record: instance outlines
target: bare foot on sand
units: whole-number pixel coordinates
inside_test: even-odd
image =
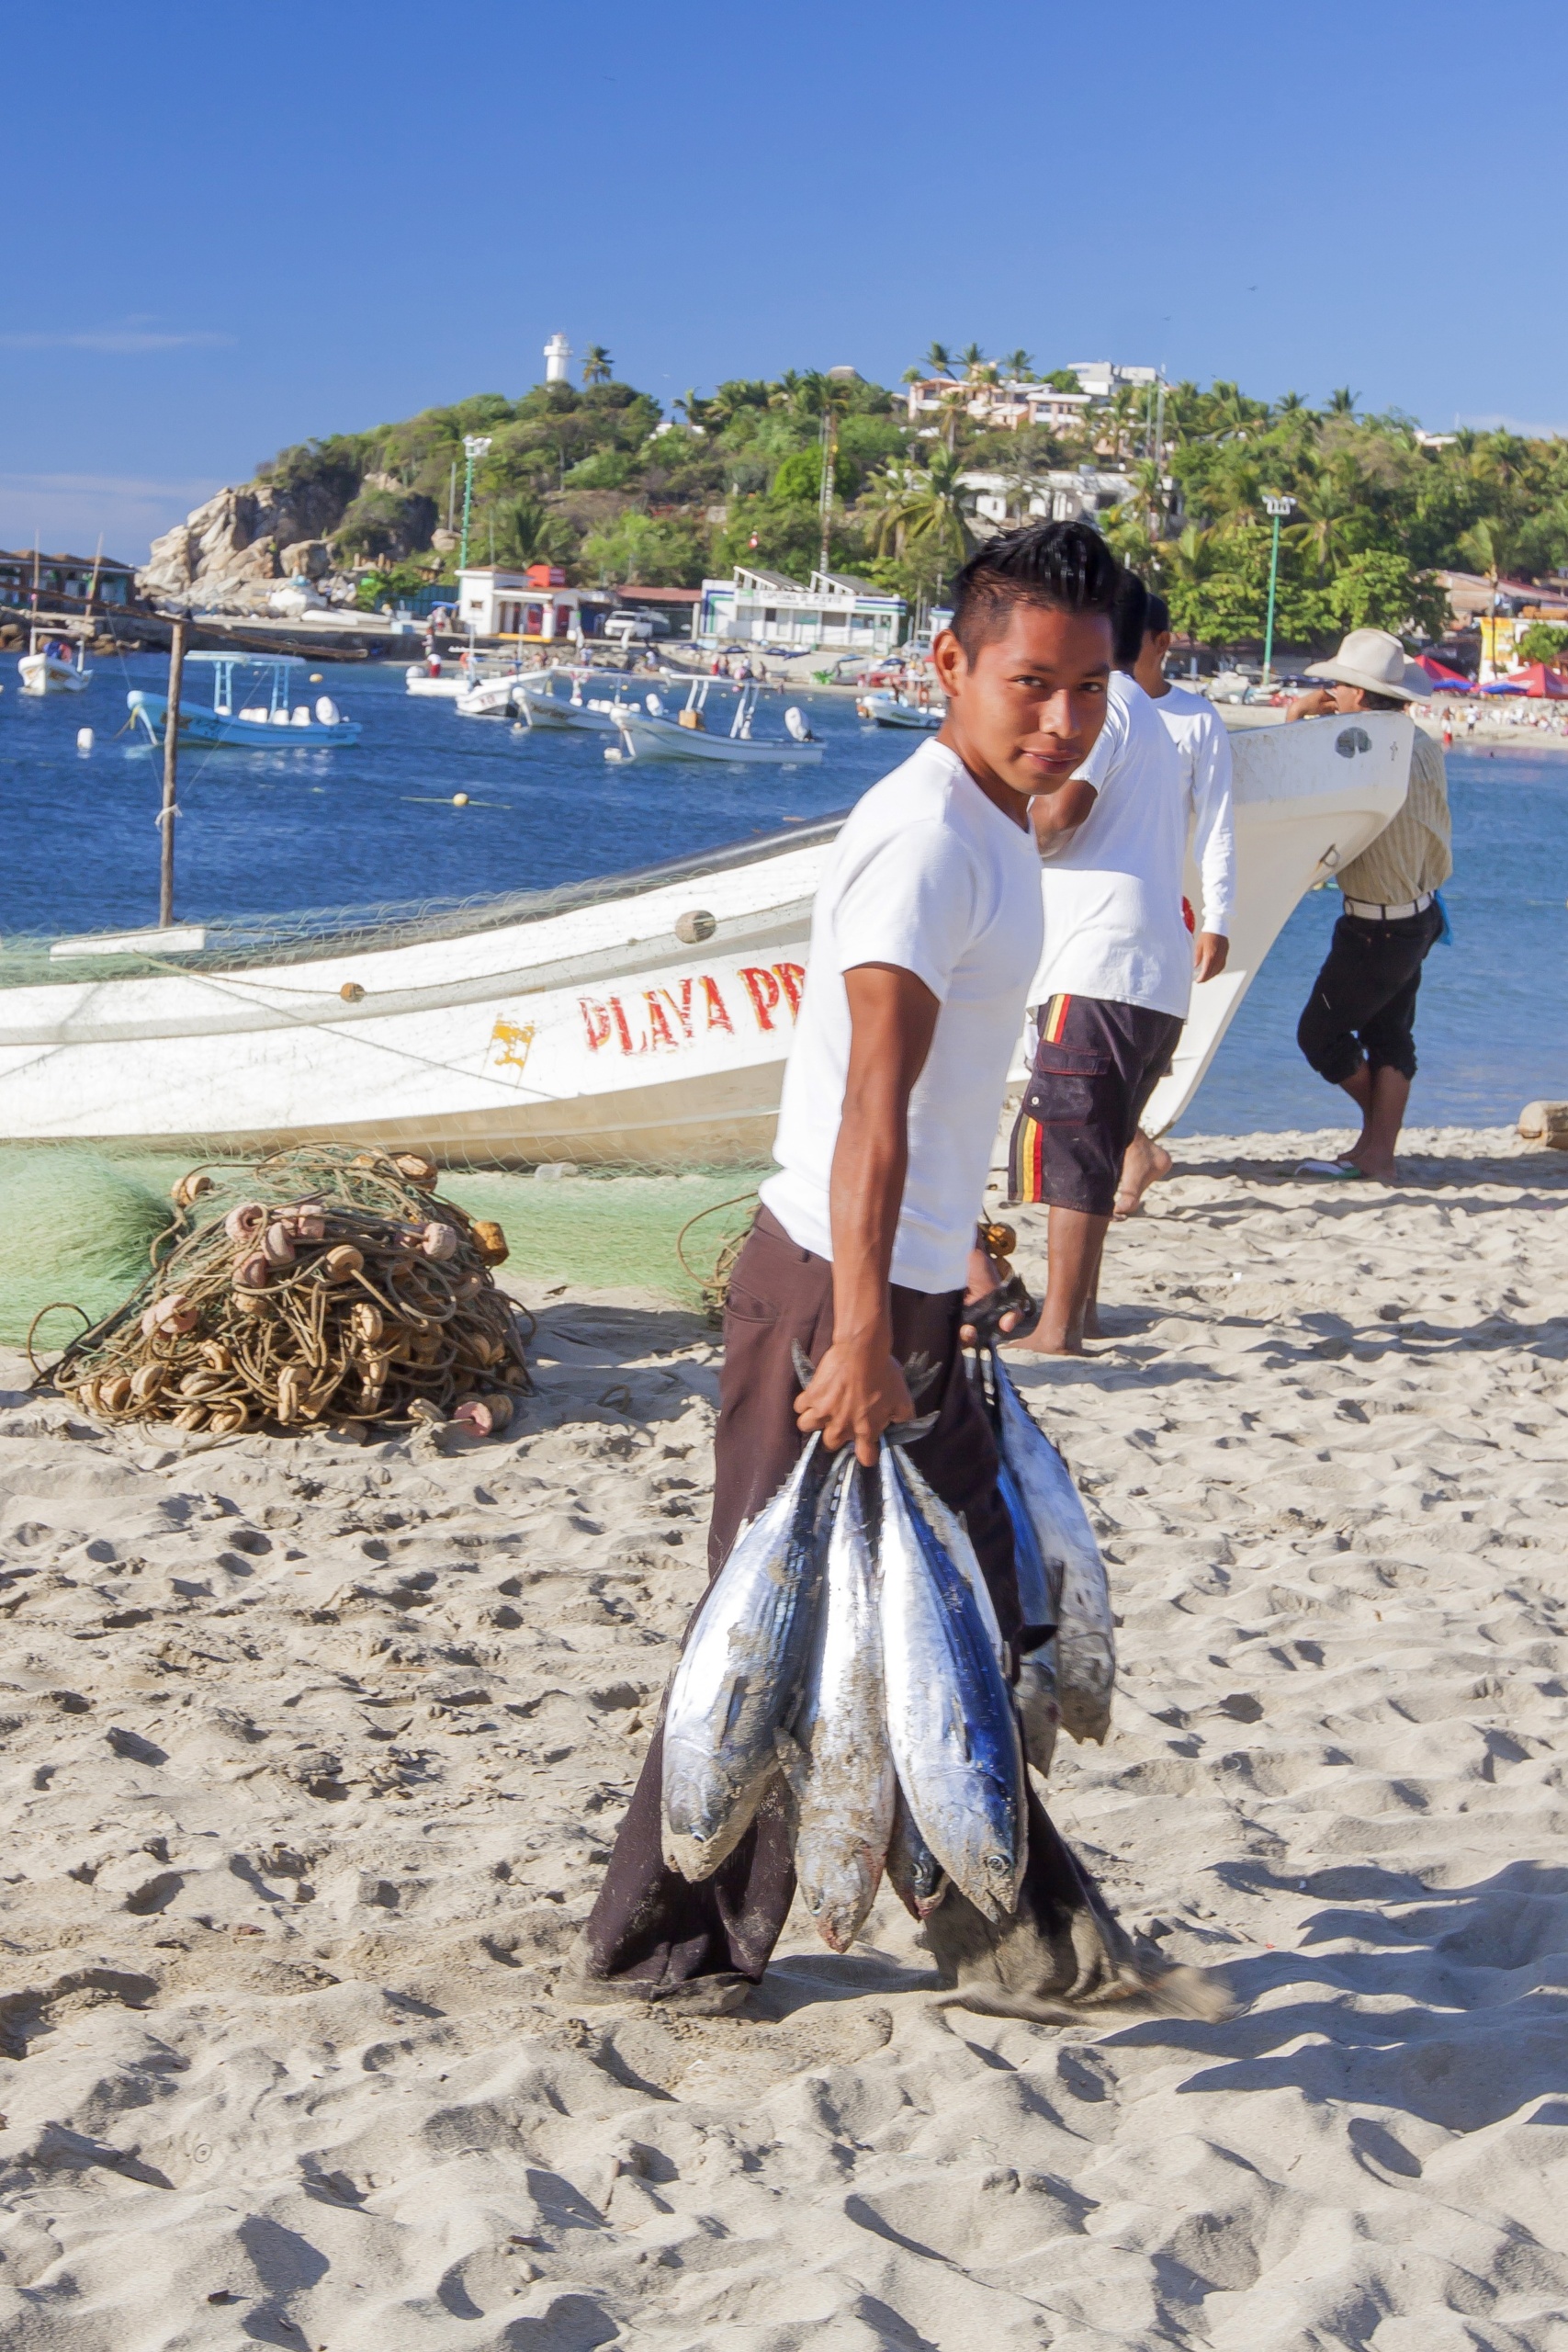
[[[1123,1221],[1137,1213],[1148,1186],[1168,1175],[1174,1164],[1170,1153],[1161,1145],[1153,1141],[1139,1128],[1124,1157],[1112,1213],[1115,1221]]]

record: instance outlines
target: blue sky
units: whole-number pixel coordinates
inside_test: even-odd
[[[931,339],[1029,350],[1041,367],[1105,356],[1321,399],[1337,384],[1440,427],[1465,419],[1568,425],[1567,340],[1550,182],[1561,149],[1568,27],[1530,0],[1497,17],[1450,5],[1323,5],[1287,15],[1249,5],[937,7],[928,0],[804,0],[788,9],[711,4],[433,7],[397,0],[163,0],[147,11],[86,1],[69,15],[7,10],[0,130],[16,212],[0,287],[0,545],[94,546],[139,560],[152,534],[288,441],[371,424],[471,390],[526,389],[552,329],[610,347],[621,374],[668,401],[692,384],[844,362],[892,382]]]

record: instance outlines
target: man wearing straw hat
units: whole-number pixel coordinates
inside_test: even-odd
[[[1452,870],[1450,821],[1442,751],[1423,730],[1416,729],[1407,797],[1385,830],[1337,876],[1345,904],[1298,1028],[1298,1045],[1314,1070],[1348,1093],[1362,1118],[1357,1142],[1337,1159],[1304,1162],[1304,1171],[1337,1180],[1396,1181],[1395,1148],[1416,1067],[1413,1023],[1424,958],[1447,928],[1438,889]],[[1307,673],[1328,683],[1292,702],[1287,718],[1403,708],[1430,694],[1430,680],[1405,658],[1397,638],[1381,629],[1350,631],[1332,659],[1311,665]]]

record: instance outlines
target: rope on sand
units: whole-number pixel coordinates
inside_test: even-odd
[[[711,1270],[705,1275],[691,1263],[683,1246],[687,1236],[702,1220],[732,1207],[756,1204],[758,1195],[754,1187],[744,1193],[703,1208],[686,1221],[675,1238],[674,1249],[681,1266],[701,1293],[708,1321],[716,1327],[721,1324],[733,1269],[750,1230],[750,1222],[738,1233],[726,1238],[716,1254]]]
[[[215,1190],[211,1173],[194,1169],[174,1185],[175,1220],[151,1245],[152,1272],[113,1315],[74,1338],[51,1369],[34,1373],[107,1422],[168,1419],[183,1430],[297,1432],[316,1423],[356,1430],[374,1423],[454,1419],[484,1436],[506,1427],[517,1396],[532,1389],[524,1350],[533,1321],[496,1287],[491,1270],[509,1255],[502,1228],[435,1196],[436,1167],[424,1157],[319,1144],[276,1153],[246,1172],[250,1194],[197,1225],[193,1205]]]

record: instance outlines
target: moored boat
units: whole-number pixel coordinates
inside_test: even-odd
[[[351,744],[360,739],[361,726],[344,718],[333,697],[323,694],[312,704],[290,705],[290,687],[308,664],[294,656],[255,656],[227,652],[195,652],[186,655],[186,664],[210,665],[213,677],[213,701],[209,710],[180,701],[177,724],[180,740],[224,747],[296,750]],[[130,715],[154,745],[162,745],[167,723],[168,696],[133,688],[126,695]],[[235,672],[259,677],[250,702],[236,707]]]
[[[373,922],[344,913],[264,927],[212,923],[180,936],[58,941],[0,995],[0,1128],[14,1140],[74,1139],[249,1151],[322,1136],[430,1148],[449,1159],[522,1165],[556,1159],[679,1168],[765,1159],[772,1142],[784,1064],[807,973],[812,899],[840,820],[831,819],[684,861],[555,891]],[[1367,846],[1404,800],[1414,729],[1404,715],[1370,714],[1255,730],[1235,741],[1237,888],[1229,969],[1193,994],[1192,1019],[1148,1114],[1152,1131],[1179,1115],[1284,921],[1303,892]]]
[[[71,630],[76,640],[74,660],[69,637],[62,635],[59,622],[43,627],[35,626],[29,632],[29,650],[17,660],[21,692],[32,696],[53,693],[80,693],[90,684],[93,673],[85,668],[85,632],[78,628]]]
[[[712,679],[694,681],[683,707],[671,718],[655,695],[648,695],[643,709],[630,705],[619,718],[621,744],[606,750],[605,758],[701,760],[746,764],[810,765],[820,762],[825,747],[813,740],[805,714],[793,706],[784,712],[785,737],[779,739],[754,738],[751,731],[760,689],[750,683],[740,688],[728,734],[708,731],[705,707]]]

